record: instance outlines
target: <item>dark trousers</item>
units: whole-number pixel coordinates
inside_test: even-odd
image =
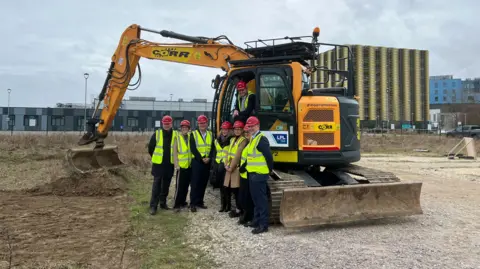
[[[215,161],[212,171],[214,172],[212,176],[211,177],[210,182],[214,189],[217,188],[218,188],[222,189],[226,172],[225,167],[223,162],[217,163]]]
[[[154,174],[154,180],[152,186],[152,191],[150,203],[150,208],[157,208],[159,203],[162,205],[167,205],[167,199],[171,182],[173,175],[173,166],[169,167],[165,167],[160,170]]]
[[[209,174],[210,174],[209,170],[210,164],[204,164],[202,161],[201,163],[196,160],[192,160],[192,175],[191,179],[190,202],[190,206],[204,206],[204,197],[206,188],[208,184]]]
[[[225,198],[227,202],[228,207],[226,208],[229,210],[231,210],[231,206],[232,194],[234,195],[235,204],[237,209],[242,210],[242,207],[239,202],[239,188],[235,188],[227,187],[224,186],[225,192]]]
[[[242,178],[241,176],[240,181],[240,186],[239,193],[240,203],[242,207],[242,220],[246,222],[251,221],[253,220],[254,212],[254,206],[252,198],[249,187],[249,182],[248,178]]]
[[[258,226],[263,228],[267,228],[269,223],[269,214],[268,191],[268,185],[267,183],[269,176],[268,174],[261,174],[253,173],[248,175],[249,177],[249,187],[254,205],[254,218],[253,222],[257,224]]]
[[[174,208],[179,208],[185,205],[186,205],[186,201],[189,185],[190,187],[191,175],[191,168],[187,168],[187,169],[180,168],[177,172],[176,177],[176,188],[174,198]]]

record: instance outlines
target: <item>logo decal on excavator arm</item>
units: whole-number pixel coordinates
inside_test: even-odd
[[[157,48],[153,48],[152,51],[152,56],[155,58],[160,58],[166,60],[170,60],[178,62],[187,62],[190,57],[192,53],[191,49],[185,48],[178,49],[176,48],[163,48],[159,47]]]

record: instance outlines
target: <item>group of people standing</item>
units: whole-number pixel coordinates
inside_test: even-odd
[[[273,159],[268,140],[260,131],[260,121],[254,116],[248,116],[252,113],[255,95],[247,91],[245,82],[240,81],[237,85],[238,94],[233,125],[228,120],[222,123],[220,133],[215,140],[211,131],[207,130],[208,124],[208,118],[204,115],[200,115],[197,119],[198,129],[191,132],[191,126],[189,120],[182,120],[180,132],[172,129],[172,119],[169,115],[162,117],[162,128],[158,130],[152,135],[149,145],[149,153],[152,158],[152,174],[154,178],[150,203],[150,214],[155,215],[159,204],[161,209],[170,209],[167,205],[167,198],[172,177],[176,169],[176,186],[173,209],[178,212],[189,205],[186,201],[189,187],[190,187],[190,207],[191,212],[207,208],[204,201],[205,193],[209,180],[221,190],[221,207],[219,212],[228,212],[230,217],[239,217],[238,223],[247,227],[253,227],[252,233],[256,234],[268,231],[269,215],[269,205],[268,200],[269,190],[267,182],[273,168]],[[235,209],[232,209],[232,194],[235,201]],[[211,169],[216,172],[210,175]]]

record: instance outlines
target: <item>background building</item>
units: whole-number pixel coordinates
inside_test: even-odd
[[[468,79],[462,80],[463,96],[463,103],[480,103],[480,78],[475,78],[473,79]]]
[[[424,128],[429,120],[429,54],[427,50],[405,49],[358,45],[348,45],[353,53],[353,62],[355,75],[356,93],[359,97],[360,111],[360,117],[363,127],[388,126],[393,122],[398,127],[414,124],[419,128]],[[347,70],[347,60],[342,58],[346,58],[348,52],[346,48],[342,49],[338,48],[320,53],[317,65],[326,66],[340,70]],[[324,87],[332,87],[342,80],[339,75],[330,76],[324,71],[318,71],[312,75],[313,82],[325,82]]]
[[[451,75],[445,75],[441,76],[430,76],[430,104],[463,104],[480,103],[480,78],[469,78],[465,79],[455,78]]]
[[[430,104],[451,104],[462,103],[462,97],[463,99],[462,90],[462,80],[458,78],[455,78],[451,75],[446,75],[442,76],[430,76]]]
[[[127,100],[124,100],[121,107],[118,111],[114,120],[111,131],[121,131],[122,127],[124,131],[153,131],[155,127],[160,127],[161,118],[165,115],[171,115],[174,120],[173,124],[175,128],[179,128],[181,120],[186,119],[192,123],[192,128],[196,128],[196,117],[202,114],[207,115],[210,119],[212,112],[212,102],[209,102],[205,99],[195,99],[192,101],[183,101],[183,98],[176,101],[158,101],[154,98],[148,97],[131,97]],[[1,116],[0,130],[5,131],[13,129],[13,131],[84,131],[84,117],[85,109],[84,105],[62,104],[58,103],[56,107],[39,108],[23,107],[6,107],[0,108]],[[87,108],[87,118],[91,116],[97,103],[96,99]]]

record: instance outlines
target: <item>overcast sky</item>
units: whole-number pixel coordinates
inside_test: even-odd
[[[470,0],[449,1],[445,0],[422,1],[418,0],[328,0],[247,0],[230,2],[201,0],[164,1],[144,0],[133,1],[117,0],[113,1],[85,0],[1,0],[0,34],[2,41],[0,45],[0,106],[7,106],[7,88],[11,88],[11,106],[54,106],[59,102],[84,103],[84,72],[91,73],[88,82],[88,102],[100,92],[110,62],[121,34],[126,27],[134,23],[148,28],[170,30],[190,35],[215,36],[226,34],[235,44],[243,46],[244,41],[262,38],[302,35],[309,35],[315,26],[321,27],[321,42],[371,45],[426,49],[430,51],[430,75],[452,74],[460,78],[480,76],[479,47],[480,1]],[[153,96],[160,100],[169,99],[172,92],[174,99],[212,98],[214,92],[210,87],[210,80],[222,70],[142,59],[142,85],[134,92],[128,91],[126,96]],[[157,35],[145,33],[142,37],[148,40],[162,42],[173,42]]]

